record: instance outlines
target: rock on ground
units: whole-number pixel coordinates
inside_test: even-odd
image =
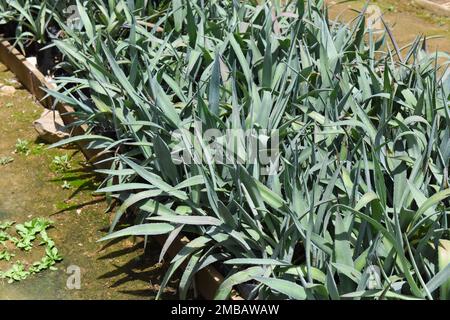
[[[7,96],[13,95],[16,91],[16,90],[13,86],[3,85],[0,84],[0,95],[9,95]]]
[[[54,143],[63,139],[69,137],[69,135],[64,129],[64,123],[58,111],[45,110],[39,119],[35,121],[33,125],[35,129],[38,133],[41,139],[49,143]]]

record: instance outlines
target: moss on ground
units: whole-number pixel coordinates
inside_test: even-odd
[[[105,213],[107,206],[103,197],[93,193],[99,182],[90,170],[82,154],[74,149],[49,149],[38,138],[32,124],[44,110],[21,86],[4,66],[0,65],[0,84],[13,85],[17,90],[12,96],[0,95],[0,118],[2,122],[0,129],[0,158],[13,159],[0,167],[0,221],[9,220],[24,222],[36,217],[45,217],[55,222],[54,227],[49,232],[65,260],[56,265],[58,271],[46,271],[18,283],[8,284],[4,281],[0,281],[0,299],[128,299],[132,298],[149,299],[155,296],[165,267],[158,265],[159,247],[153,243],[148,244],[144,257],[143,241],[139,239],[113,242],[110,246],[96,241],[108,230],[110,214]],[[66,283],[69,275],[66,271],[71,264],[81,268],[81,290],[67,290]],[[17,139],[28,141],[29,152],[15,153]],[[68,155],[70,166],[63,169],[54,163],[55,157],[62,157]],[[165,299],[174,297],[175,290],[169,287],[165,295]]]

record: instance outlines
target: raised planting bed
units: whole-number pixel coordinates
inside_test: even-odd
[[[66,73],[56,79],[59,91],[45,90],[57,100],[74,107],[79,122],[89,126],[78,135],[52,145],[56,147],[83,140],[89,142],[86,148],[108,151],[109,170],[96,170],[106,176],[97,192],[116,199],[120,205],[111,221],[110,233],[99,241],[135,236],[159,237],[164,244],[161,254],[169,247],[175,254],[161,284],[157,299],[176,271],[183,268],[179,286],[180,299],[185,299],[195,277],[204,275],[205,266],[214,266],[218,275],[205,274],[213,283],[205,298],[227,299],[237,287],[245,299],[445,299],[449,297],[450,270],[444,248],[448,237],[449,196],[448,165],[450,157],[448,141],[449,129],[448,103],[450,75],[439,59],[449,57],[446,53],[426,52],[427,37],[419,35],[410,46],[401,47],[386,23],[384,32],[374,32],[374,26],[365,22],[365,11],[350,22],[330,20],[323,1],[274,2],[254,3],[235,1],[163,1],[155,7],[122,0],[120,8],[105,2],[75,1],[80,14],[80,23],[76,29],[64,23],[64,15],[54,16],[64,34],[51,42],[59,51],[64,62],[54,68]],[[35,17],[40,4],[31,0],[30,14]],[[131,226],[122,228],[120,221],[132,220]],[[23,9],[14,16],[20,25]],[[37,31],[33,39],[45,42]]]
[[[7,40],[0,38],[0,61],[13,72],[26,89],[40,102],[42,106],[48,109],[54,108],[59,111],[66,126],[70,125],[78,119],[73,116],[74,109],[67,105],[55,102],[53,98],[47,95],[43,88],[54,89],[55,85],[47,80],[43,74],[34,66],[16,49]],[[214,267],[208,266],[196,274],[197,289],[204,299],[213,299],[216,291],[222,282],[224,278]],[[178,236],[169,248],[167,254],[172,258],[189,242],[189,238],[182,236]],[[88,143],[84,142],[77,142],[79,148],[83,153],[88,161],[91,161],[95,166],[95,162],[99,160],[98,153],[101,151],[96,151],[87,148]],[[71,136],[81,135],[86,133],[86,126],[74,126],[71,132]],[[168,237],[160,236],[153,237],[159,242],[162,247],[165,243]],[[242,299],[237,292],[233,292],[232,299],[238,300]],[[99,167],[103,168],[106,166],[102,165]]]

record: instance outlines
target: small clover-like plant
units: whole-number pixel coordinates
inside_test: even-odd
[[[30,146],[30,142],[27,140],[22,139],[18,139],[15,145],[15,153],[19,154],[28,155],[29,155],[31,151]]]
[[[15,254],[8,252],[10,251],[4,250],[2,251],[0,251],[0,261],[3,260],[8,261],[12,260],[10,259],[15,256]]]
[[[0,230],[4,230],[8,229],[14,225],[16,223],[13,221],[4,221],[6,222],[1,222],[0,225]]]
[[[3,166],[7,165],[14,161],[14,158],[7,156],[4,156],[0,157],[0,165]]]
[[[72,186],[68,181],[64,181],[62,185],[61,184],[62,189],[67,190],[71,189],[72,187]]]
[[[25,269],[25,265],[21,262],[15,262],[10,269],[5,272],[0,273],[0,278],[6,278],[8,279],[8,283],[13,283],[14,281],[18,281],[25,280],[30,274],[30,272]]]
[[[9,283],[25,280],[29,276],[48,269],[53,270],[57,270],[54,266],[57,262],[63,260],[52,238],[48,235],[47,230],[53,223],[45,218],[35,218],[31,220],[17,225],[11,221],[0,222],[0,244],[6,248],[0,251],[0,261],[5,261],[10,263],[10,267],[6,271],[0,270],[0,279],[7,279]],[[38,245],[45,246],[45,254],[40,260],[33,262],[27,269],[27,265],[22,261],[11,261],[15,254],[7,250],[7,242],[14,244],[16,248],[27,252],[33,250],[33,244],[39,236],[41,240]],[[14,226],[18,236],[13,236],[6,232]]]
[[[61,156],[56,156],[53,158],[52,165],[54,166],[55,170],[59,172],[63,172],[68,170],[71,168],[70,157],[66,154],[65,154]]]

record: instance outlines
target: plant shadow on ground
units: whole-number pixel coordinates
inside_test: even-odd
[[[112,288],[118,288],[124,285],[131,287],[131,283],[139,283],[149,285],[149,289],[127,290],[120,290],[121,293],[143,298],[148,297],[154,298],[158,292],[160,283],[170,264],[166,261],[159,262],[160,250],[160,246],[154,239],[143,239],[140,237],[132,237],[125,240],[119,238],[110,240],[102,245],[98,252],[99,254],[98,260],[104,260],[119,259],[124,262],[120,264],[112,264],[114,269],[100,275],[97,279],[113,279],[109,287]],[[177,291],[176,289],[180,274],[177,270],[176,275],[164,289],[160,299],[177,299]],[[118,224],[118,228],[129,225],[131,221],[131,216],[125,214]],[[100,228],[99,232],[104,234],[109,232],[109,227]],[[118,249],[114,249],[120,243],[125,246]],[[144,244],[147,240],[147,245]]]
[[[92,195],[99,183],[99,178],[93,173],[92,168],[77,149],[72,148],[58,149],[48,149],[48,145],[37,136],[32,124],[44,110],[28,92],[14,79],[14,75],[0,64],[0,83],[13,86],[17,89],[13,95],[0,97],[0,115],[5,123],[0,128],[0,156],[9,156],[15,160],[0,168],[0,220],[13,220],[19,223],[35,217],[50,217],[55,227],[49,230],[49,234],[54,240],[64,260],[56,265],[58,270],[44,272],[38,276],[33,276],[23,281],[12,284],[0,282],[0,299],[131,299],[150,299],[155,296],[165,267],[151,271],[150,268],[158,262],[150,258],[157,255],[158,247],[154,242],[147,245],[147,255],[143,259],[143,244],[130,244],[130,240],[112,242],[107,244],[96,242],[104,235],[109,225],[109,214],[105,214],[107,206],[103,196]],[[67,290],[66,283],[68,276],[65,269],[71,266],[77,266],[81,269],[82,283],[81,290]],[[68,154],[72,166],[66,171],[59,171],[51,164],[56,156],[60,157]],[[13,153],[18,138],[29,142],[30,151],[28,155]],[[65,180],[72,186],[69,190],[61,187]],[[174,294],[163,295],[163,299],[174,299]],[[122,275],[117,270],[123,271]]]
[[[152,283],[149,279],[157,280],[158,284],[162,279],[161,276],[168,266],[164,263],[159,263],[159,245],[154,242],[152,246],[148,245],[144,250],[144,240],[136,238],[132,240],[124,240],[119,238],[110,241],[102,245],[98,252],[99,256],[97,260],[109,261],[113,259],[119,259],[121,263],[112,263],[111,265],[114,269],[101,274],[96,278],[99,280],[110,280],[109,288],[120,288],[124,285],[129,286],[135,286],[136,282],[147,285],[149,289],[131,290],[120,290],[121,293],[143,298],[151,298],[157,295],[159,286]],[[57,177],[49,180],[49,182],[60,184],[66,181],[72,185],[75,189],[67,198],[65,202],[66,206],[51,215],[66,213],[88,207],[94,204],[104,203],[105,199],[104,195],[98,195],[92,200],[71,205],[70,201],[80,194],[87,192],[91,194],[97,190],[98,186],[102,179],[94,173],[95,168],[90,164],[84,161],[79,161],[72,169],[60,171],[56,171]],[[173,287],[178,280],[174,280],[167,286],[162,295],[162,299],[173,299],[177,291]],[[81,155],[79,150],[75,149],[67,148],[66,151],[74,151],[70,156],[71,160]],[[128,224],[131,217],[126,213],[121,220],[121,224]],[[109,232],[109,227],[104,227],[99,229],[99,233],[105,234]],[[107,211],[111,212],[115,205],[114,201]]]
[[[105,273],[100,276],[99,279],[106,279],[120,277],[119,279],[113,281],[113,282],[110,286],[111,288],[118,287],[121,285],[130,281],[140,281],[146,283],[152,278],[159,274],[163,266],[162,264],[158,263],[157,252],[144,252],[144,244],[142,240],[130,245],[128,248],[124,248],[110,252],[99,257],[98,259],[102,260],[121,257],[137,252],[143,252],[140,256],[129,260],[125,263],[121,265],[113,264],[115,269]],[[151,292],[156,293],[156,290],[144,290],[144,292]]]

